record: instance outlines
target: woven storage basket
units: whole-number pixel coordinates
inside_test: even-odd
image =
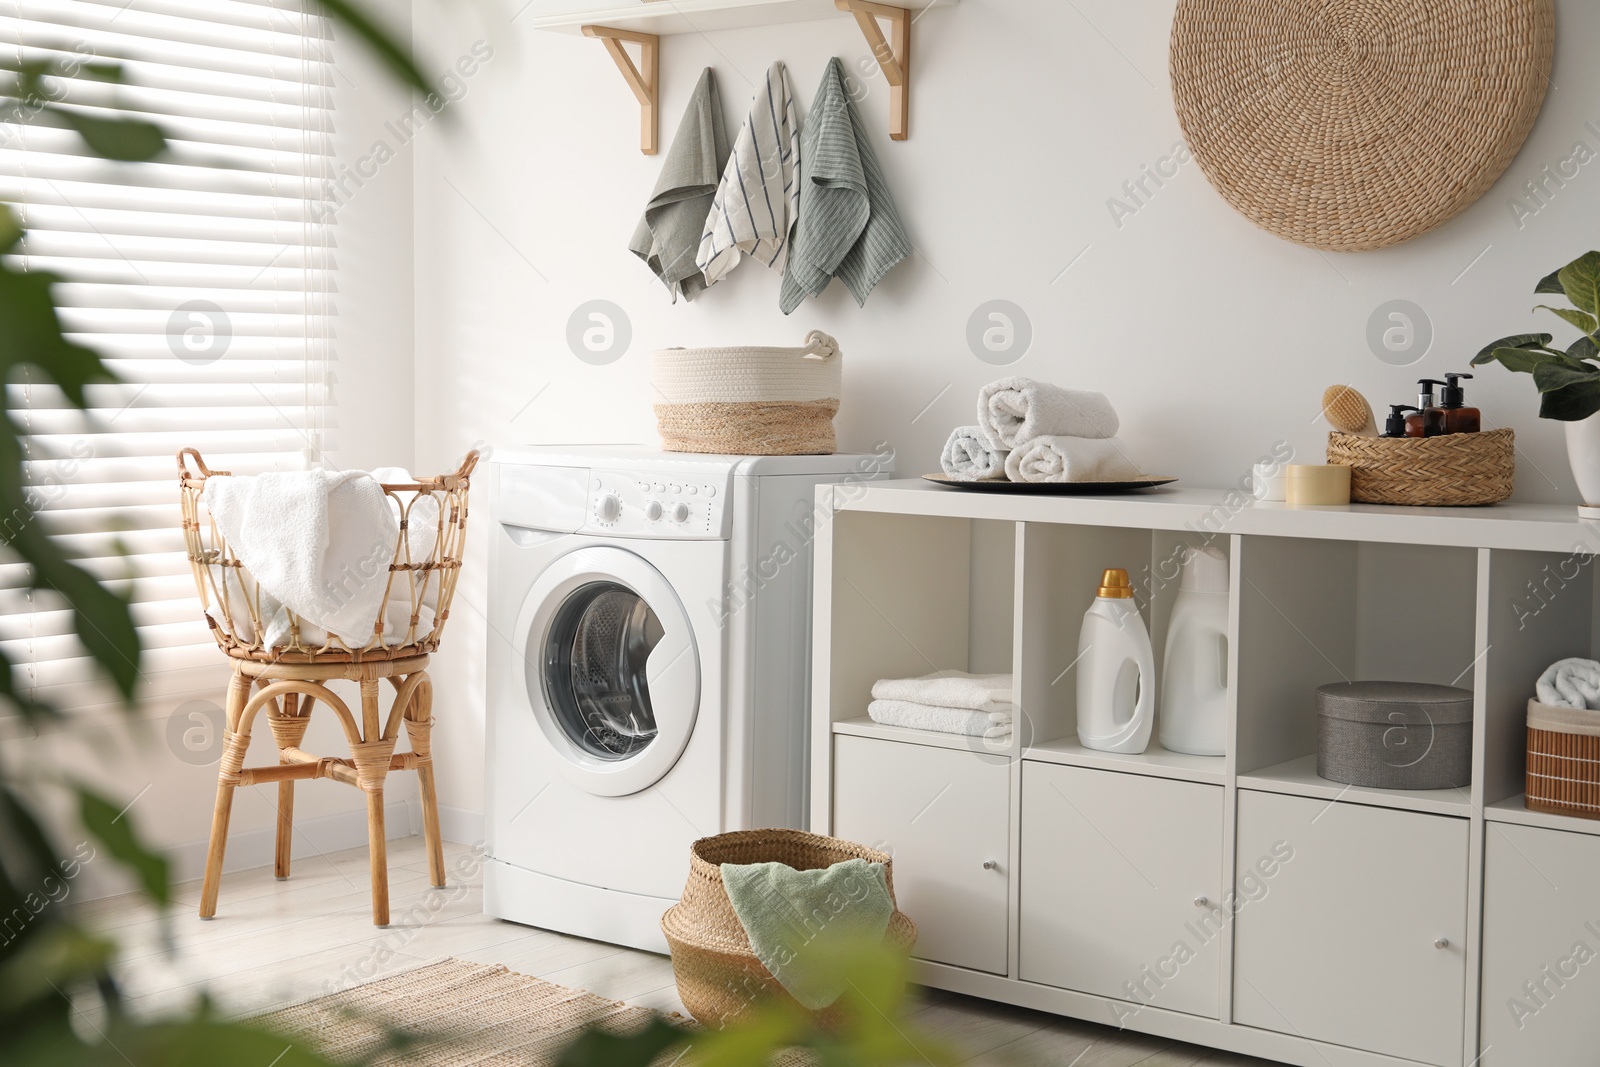
[[[1532,810],[1600,820],[1600,728],[1583,721],[1588,715],[1530,700],[1528,707],[1528,734],[1525,805]]]
[[[1336,431],[1329,434],[1327,463],[1352,466],[1351,498],[1355,502],[1400,505],[1437,506],[1472,506],[1498,503],[1512,496],[1515,468],[1514,431],[1508,428],[1476,433],[1453,434],[1429,438],[1377,438],[1357,436]]]
[[[755,1002],[772,998],[794,1001],[756,956],[723,884],[719,865],[782,862],[798,870],[816,870],[855,858],[884,864],[890,898],[894,899],[891,858],[885,853],[842,840],[790,829],[763,829],[728,833],[696,840],[691,849],[691,870],[681,901],[664,914],[661,926],[669,944],[677,986],[685,1008],[702,1024],[713,1028],[739,1015]],[[916,941],[916,925],[896,907],[885,935],[885,944],[908,953]],[[824,1027],[836,1021],[835,1007],[811,1013]]]
[[[842,358],[835,339],[820,331],[811,331],[802,347],[671,348],[655,352],[651,363],[654,408],[664,451],[741,455],[831,454],[837,450],[833,419],[839,408]]]

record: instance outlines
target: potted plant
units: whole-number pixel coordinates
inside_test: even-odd
[[[1570,464],[1585,506],[1600,518],[1600,408],[1600,304],[1600,251],[1590,251],[1540,280],[1534,293],[1562,295],[1573,307],[1536,306],[1553,313],[1581,331],[1581,336],[1564,350],[1552,346],[1552,334],[1534,333],[1507,336],[1484,347],[1471,362],[1476,365],[1497,361],[1512,371],[1530,373],[1541,395],[1540,417],[1564,422]]]

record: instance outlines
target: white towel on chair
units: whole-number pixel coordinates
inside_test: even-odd
[[[1600,662],[1578,658],[1569,658],[1553,663],[1536,682],[1537,699],[1543,704],[1574,709],[1600,710]]]
[[[239,559],[264,590],[311,625],[335,633],[349,648],[361,648],[372,640],[399,534],[398,518],[378,482],[366,472],[309,471],[207,478],[202,500]],[[269,639],[278,627],[268,624]]]
[[[987,713],[1004,711],[1008,714],[1014,700],[1012,674],[977,675],[955,670],[939,670],[923,676],[903,679],[887,679],[876,681],[871,690],[873,699],[916,703],[980,711]]]
[[[1006,474],[1012,481],[1033,482],[1125,481],[1140,477],[1140,470],[1127,456],[1115,438],[1096,439],[1062,436],[1046,436],[1030,440],[1008,454]]]
[[[708,285],[718,282],[748,254],[780,273],[786,265],[789,231],[798,213],[800,186],[796,175],[800,150],[800,126],[787,69],[781,60],[770,66],[764,85],[757,89],[749,113],[739,131],[707,217],[695,260]]]
[[[877,699],[869,702],[868,715],[874,722],[906,728],[996,739],[1010,736],[1013,727],[1010,712],[985,712],[968,709],[927,705],[908,701]]]
[[[1005,469],[1007,451],[991,448],[978,426],[965,426],[954,429],[941,454],[941,468],[949,478],[962,481],[1000,480],[1006,478]]]
[[[1013,450],[1031,439],[1050,435],[1090,438],[1111,438],[1119,429],[1118,417],[1106,397],[1098,392],[1071,390],[1021,377],[1012,377],[993,382],[981,388],[978,403],[978,422],[988,442],[995,448]]]

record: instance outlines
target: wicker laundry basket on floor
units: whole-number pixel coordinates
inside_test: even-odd
[[[662,928],[669,945],[677,985],[683,1005],[701,1023],[712,1028],[736,1017],[756,1001],[773,998],[793,1000],[756,956],[722,882],[720,865],[781,862],[799,870],[816,870],[856,858],[884,864],[891,902],[894,898],[891,858],[886,853],[837,839],[786,828],[733,832],[697,840],[691,848],[691,870],[682,899],[663,916]],[[916,925],[896,907],[885,935],[885,945],[909,953],[916,940]],[[813,1014],[823,1026],[832,1022],[837,1009],[830,1007]]]

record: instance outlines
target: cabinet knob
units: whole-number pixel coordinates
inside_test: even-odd
[[[1438,949],[1442,950],[1448,948],[1450,944],[1449,938],[1440,937],[1434,941],[1434,946]]]
[[[1198,907],[1205,907],[1209,906],[1209,900],[1207,896],[1201,895],[1194,898],[1194,905]]]
[[[994,870],[998,869],[998,863],[993,860],[985,860],[982,865],[982,869],[987,870]]]

